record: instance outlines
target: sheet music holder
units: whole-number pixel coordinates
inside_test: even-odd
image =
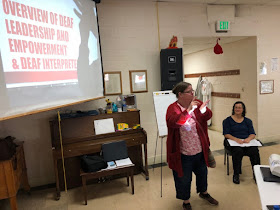
[[[271,173],[270,168],[262,167],[260,167],[261,172],[263,177],[263,180],[266,182],[280,182],[280,177],[276,176]]]

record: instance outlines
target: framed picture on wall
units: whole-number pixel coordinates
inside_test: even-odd
[[[260,94],[270,94],[274,93],[274,80],[260,80],[260,85],[259,83],[260,89]]]
[[[148,92],[147,79],[147,70],[131,70],[129,71],[130,81],[130,85],[131,93],[135,93]]]
[[[120,71],[117,71],[113,72],[104,72],[104,89],[105,87],[104,94],[107,95],[122,95],[122,80],[121,73]]]

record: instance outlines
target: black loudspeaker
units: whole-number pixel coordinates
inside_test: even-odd
[[[182,81],[183,81],[183,63],[182,48],[177,48],[175,49],[162,49],[160,53],[160,58],[161,78],[161,90],[172,90],[173,87],[178,83]]]

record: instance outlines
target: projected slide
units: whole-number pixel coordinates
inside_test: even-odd
[[[102,68],[99,41],[96,9],[94,1],[88,0],[20,0],[0,0],[0,48],[1,52],[0,73],[1,78],[0,83],[0,95],[2,100],[4,96],[7,104],[5,109],[11,112],[11,107],[15,107],[38,106],[42,107],[54,104],[67,103],[67,100],[73,101],[102,96],[103,92]],[[1,107],[0,115],[4,108]]]

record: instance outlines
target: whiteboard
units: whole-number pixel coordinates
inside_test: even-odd
[[[155,109],[157,124],[158,128],[159,136],[162,137],[167,135],[166,114],[166,113],[168,106],[177,100],[176,95],[172,93],[171,89],[170,91],[165,91],[153,92],[154,105]]]

